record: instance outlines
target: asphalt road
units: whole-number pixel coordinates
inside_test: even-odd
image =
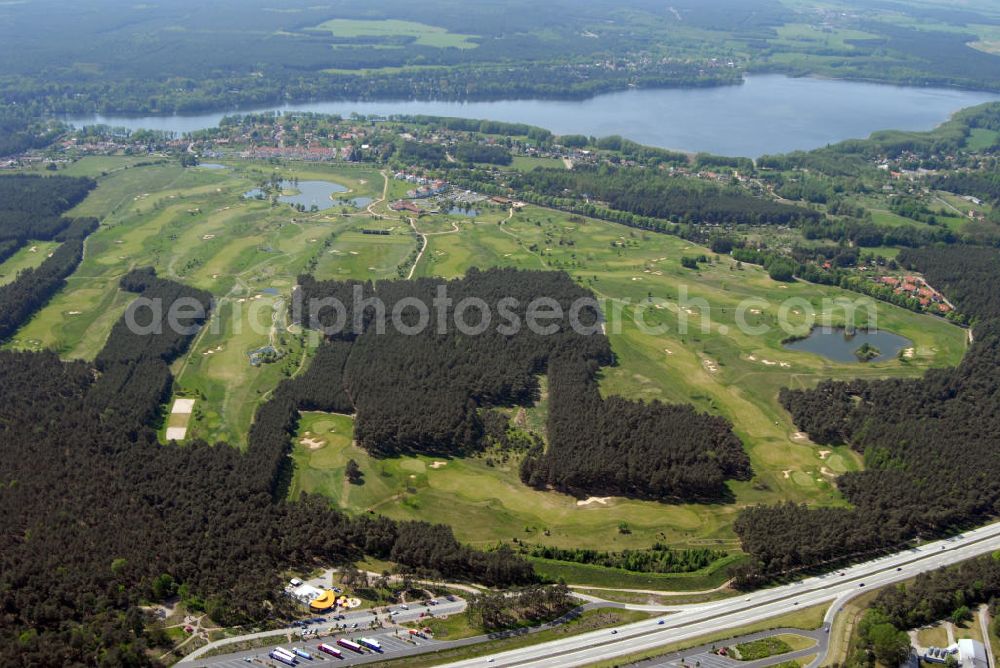
[[[699,665],[703,668],[763,668],[794,659],[814,655],[825,656],[828,647],[829,633],[824,629],[810,631],[788,628],[779,628],[772,630],[745,635],[712,644],[708,644],[633,664],[631,668],[679,668],[683,665]],[[816,644],[806,649],[794,651],[754,661],[739,661],[719,655],[715,652],[715,647],[730,646],[778,635],[785,633],[815,639]]]
[[[720,630],[748,625],[782,615],[796,609],[821,604],[833,603],[826,616],[825,624],[828,628],[835,615],[848,600],[869,588],[883,586],[912,577],[916,574],[1000,549],[1000,523],[995,523],[947,540],[932,543],[825,575],[809,578],[795,583],[710,603],[689,606],[665,617],[583,634],[500,653],[491,656],[447,664],[451,668],[461,668],[486,665],[525,668],[566,668],[652,650],[665,644],[692,639]]]

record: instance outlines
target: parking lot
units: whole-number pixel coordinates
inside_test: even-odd
[[[386,658],[398,658],[417,651],[426,651],[428,646],[438,642],[432,639],[406,638],[406,631],[399,631],[398,637],[395,631],[359,631],[347,635],[331,636],[320,638],[309,638],[304,642],[299,640],[294,643],[276,643],[267,647],[223,656],[216,659],[209,658],[198,661],[196,665],[214,668],[246,668],[250,665],[283,667],[287,665],[267,657],[269,652],[273,647],[282,647],[290,651],[293,647],[305,650],[313,656],[312,660],[301,658],[298,665],[313,665],[327,663],[343,666],[364,663]],[[319,651],[317,647],[321,642],[336,646],[336,639],[346,637],[356,641],[359,637],[374,638],[381,643],[383,651],[379,653],[367,650],[361,655],[345,648],[340,648],[343,658],[332,657]]]

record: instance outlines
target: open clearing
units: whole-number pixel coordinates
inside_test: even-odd
[[[392,38],[408,38],[414,45],[442,48],[453,48],[466,49],[478,47],[478,43],[469,40],[478,36],[452,33],[446,29],[421,23],[394,19],[380,20],[367,20],[333,19],[316,26],[313,30],[330,32],[334,37],[345,38],[373,38],[371,43],[381,45],[389,44],[401,47],[405,44],[388,41]]]
[[[15,281],[19,272],[31,268],[36,268],[44,262],[59,246],[59,242],[48,242],[30,241],[4,262],[0,263],[0,287]]]

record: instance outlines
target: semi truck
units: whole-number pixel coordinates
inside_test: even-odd
[[[277,650],[272,650],[269,654],[270,658],[290,666],[297,666],[297,662],[292,655],[286,653],[282,653]]]
[[[358,642],[363,646],[376,652],[380,653],[383,651],[380,642],[374,639],[370,638],[360,638]]]
[[[299,648],[293,647],[291,651],[294,654],[299,657],[310,660],[315,658],[308,652]]]
[[[363,649],[362,646],[350,640],[343,638],[337,640],[337,644],[342,647],[350,650],[357,653],[363,653]]]
[[[334,657],[339,658],[343,658],[343,655],[341,651],[330,645],[325,643],[322,643],[317,646],[319,651]]]

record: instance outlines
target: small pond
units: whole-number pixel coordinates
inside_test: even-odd
[[[813,329],[807,337],[789,342],[783,345],[787,349],[817,354],[837,362],[859,362],[858,349],[866,345],[878,350],[878,354],[871,357],[868,361],[876,362],[894,359],[903,350],[913,345],[910,340],[902,336],[883,330],[858,330],[850,334],[844,328],[834,328],[818,327]]]
[[[358,209],[365,208],[374,201],[373,198],[361,196],[347,199],[338,199],[333,203],[337,206],[351,206]]]
[[[454,215],[459,215],[472,218],[478,216],[480,212],[477,209],[469,208],[468,209],[460,207],[452,207],[448,212],[449,214]]]
[[[302,205],[308,210],[314,205],[320,210],[330,209],[338,203],[332,198],[336,193],[348,192],[348,188],[342,185],[327,181],[301,181],[294,183],[287,181],[281,181],[280,188],[284,191],[297,191],[297,194],[279,195],[278,200],[293,205]],[[256,198],[265,195],[261,189],[255,188],[243,194],[245,198]]]
[[[202,162],[197,165],[197,167],[207,169],[214,170],[218,170],[225,169],[228,167],[222,164],[216,163],[206,163]]]

